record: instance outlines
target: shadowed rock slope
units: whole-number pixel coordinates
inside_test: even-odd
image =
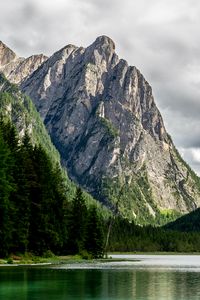
[[[106,36],[97,37],[95,42],[86,48],[68,45],[54,54],[26,79],[21,81],[21,89],[31,97],[42,117],[49,133],[62,158],[62,162],[71,178],[99,200],[112,209],[119,210],[122,215],[139,223],[162,223],[174,218],[180,214],[191,211],[200,205],[200,186],[198,178],[182,159],[178,153],[165,129],[161,115],[154,101],[151,87],[137,68],[129,66],[127,62],[116,55],[114,42]]]

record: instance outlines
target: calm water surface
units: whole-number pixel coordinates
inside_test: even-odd
[[[105,300],[128,300],[132,299],[137,300],[200,300],[200,256],[156,256],[138,255],[136,256],[125,256],[129,259],[138,259],[141,261],[113,262],[100,264],[78,264],[49,267],[0,267],[0,299],[5,300],[77,300],[81,299],[88,300],[92,299]]]

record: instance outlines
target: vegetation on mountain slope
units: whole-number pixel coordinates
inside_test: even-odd
[[[187,232],[200,232],[200,208],[199,208],[194,211],[179,218],[173,222],[171,222],[165,225],[163,228],[176,231]]]

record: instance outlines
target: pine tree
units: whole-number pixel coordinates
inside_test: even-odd
[[[67,249],[69,253],[75,254],[79,253],[84,249],[85,239],[85,235],[87,219],[87,210],[85,202],[81,188],[77,187],[76,194],[73,200],[68,218],[68,237],[67,241],[68,241],[67,245],[68,249]]]
[[[103,235],[102,221],[98,215],[96,207],[92,207],[91,209],[90,207],[87,224],[87,228],[85,242],[85,251],[86,249],[88,253],[92,255],[93,258],[99,258],[103,256],[103,244],[104,240]]]
[[[60,165],[58,164],[53,168],[52,177],[52,185],[51,185],[53,197],[52,208],[52,222],[54,227],[54,231],[58,234],[58,237],[57,244],[54,244],[52,250],[56,252],[60,252],[63,248],[65,241],[67,233],[66,229],[65,214],[65,210],[66,204],[68,201],[66,196],[67,194],[67,190],[65,182]]]
[[[14,177],[16,188],[15,192],[11,194],[10,198],[13,204],[14,210],[13,208],[13,213],[12,217],[13,221],[13,235],[12,239],[13,241],[12,252],[17,253],[15,252],[25,253],[28,249],[29,230],[30,222],[30,188],[32,163],[33,147],[26,132],[22,142],[22,143],[18,150],[15,154]]]
[[[48,213],[51,205],[50,198],[51,200],[51,192],[49,180],[50,180],[50,171],[51,173],[50,163],[45,152],[40,145],[34,148],[31,164],[32,164],[31,169],[30,193],[31,209],[31,218],[29,234],[29,250],[35,252],[33,253],[42,254],[48,247],[48,241],[49,237],[47,235],[48,229],[51,225],[49,221]]]

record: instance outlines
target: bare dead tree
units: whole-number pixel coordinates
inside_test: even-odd
[[[111,231],[114,221],[116,217],[119,212],[118,208],[119,206],[120,198],[122,194],[122,192],[124,185],[123,185],[120,190],[118,196],[118,198],[115,204],[115,206],[113,212],[113,216],[110,217],[110,220],[107,233],[106,238],[104,249],[103,257],[107,258],[107,251],[110,237]]]

